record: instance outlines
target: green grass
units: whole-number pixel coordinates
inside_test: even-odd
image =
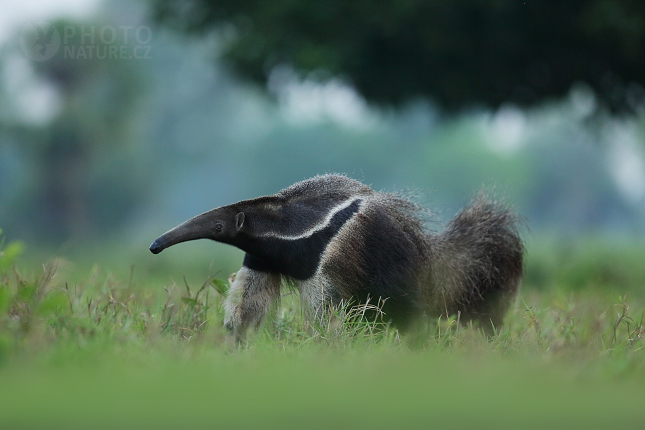
[[[617,258],[612,247],[582,247],[586,252],[570,251],[567,258],[553,258],[553,248],[530,247],[526,283],[505,324],[491,340],[475,329],[458,325],[455,320],[430,322],[427,334],[408,340],[387,324],[361,319],[361,308],[345,308],[321,326],[311,327],[302,317],[297,295],[285,293],[280,310],[243,348],[237,349],[226,343],[221,304],[228,284],[224,276],[183,279],[182,275],[149,276],[147,270],[126,264],[120,273],[94,266],[88,269],[54,261],[36,270],[13,264],[21,251],[19,245],[7,244],[0,255],[0,428],[473,428],[641,428],[645,420],[645,362],[643,314],[645,296],[638,257],[644,254],[639,247],[623,247],[624,258]],[[608,271],[596,265],[613,258]]]

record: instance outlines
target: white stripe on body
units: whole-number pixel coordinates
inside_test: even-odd
[[[328,226],[334,216],[339,212],[345,209],[357,200],[362,199],[364,200],[359,204],[359,212],[363,205],[365,197],[353,196],[352,197],[344,201],[331,209],[323,220],[298,235],[289,236],[273,232],[269,232],[258,235],[261,237],[269,237],[287,240],[296,240],[310,237],[317,232],[322,230]]]

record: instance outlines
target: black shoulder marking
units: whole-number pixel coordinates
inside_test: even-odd
[[[356,199],[346,207],[336,213],[325,227],[312,233],[310,236],[292,239],[271,236],[256,238],[247,237],[238,247],[247,252],[243,265],[254,270],[278,272],[299,280],[306,280],[315,274],[324,251],[331,240],[343,226],[350,219],[359,211],[363,199]]]

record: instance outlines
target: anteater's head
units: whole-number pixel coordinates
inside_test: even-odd
[[[231,243],[236,235],[243,227],[245,219],[245,214],[232,206],[224,206],[226,207],[217,208],[201,214],[185,222],[170,230],[155,240],[149,248],[152,253],[157,254],[171,246],[182,242],[199,239],[209,239],[226,243]]]

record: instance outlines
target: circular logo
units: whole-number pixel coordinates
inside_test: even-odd
[[[20,35],[20,46],[24,54],[30,59],[34,61],[45,61],[51,58],[57,53],[60,48],[61,42],[61,37],[59,32],[54,25],[44,22],[28,23],[22,29]]]

